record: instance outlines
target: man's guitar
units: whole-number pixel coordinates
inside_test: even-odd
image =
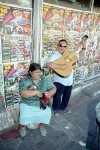
[[[65,70],[61,69],[54,68],[54,70],[53,68],[54,72],[63,77],[66,77],[70,75],[72,71],[73,67],[73,64],[76,63],[78,58],[77,57],[75,54],[75,53],[77,50],[73,52],[69,51],[67,51],[63,53],[62,57],[54,61],[55,64],[61,64],[59,65],[64,64],[66,64],[67,68]],[[79,43],[79,47],[82,43],[84,47],[84,44],[85,46],[84,41],[85,41],[89,38],[88,37],[86,34],[82,39],[83,40]],[[82,49],[86,49],[84,48],[86,47],[82,48]]]

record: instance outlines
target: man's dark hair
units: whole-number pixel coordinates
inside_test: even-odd
[[[67,45],[69,43],[64,39],[63,39],[59,41],[59,45],[61,42],[66,42]]]

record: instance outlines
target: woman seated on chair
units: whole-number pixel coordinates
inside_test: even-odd
[[[20,81],[19,90],[21,98],[20,105],[20,134],[23,138],[26,134],[26,127],[30,127],[31,129],[37,127],[33,125],[38,125],[40,130],[40,132],[42,136],[46,136],[46,131],[45,124],[49,124],[51,117],[51,108],[49,107],[48,106],[45,110],[41,109],[40,108],[40,99],[43,95],[43,93],[47,92],[49,100],[53,95],[54,95],[56,91],[56,87],[55,86],[52,82],[50,78],[46,77],[41,75],[41,69],[40,65],[36,63],[32,63],[29,68],[29,73],[28,77],[24,78]],[[29,88],[30,85],[34,87],[33,91],[32,89],[31,91]]]

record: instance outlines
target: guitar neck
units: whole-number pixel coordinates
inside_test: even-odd
[[[72,51],[68,57],[70,59],[72,59],[74,56],[76,51],[73,52]]]
[[[81,52],[83,48],[85,50],[86,45],[84,41],[82,39],[77,46],[76,46],[74,51],[69,54],[68,58],[71,59],[73,58],[75,54],[79,49],[79,48],[82,44]]]

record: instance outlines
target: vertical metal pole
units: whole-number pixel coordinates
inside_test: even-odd
[[[91,0],[90,3],[90,7],[91,13],[93,11],[94,1],[95,0]]]
[[[39,0],[34,0],[34,4],[33,17],[33,39],[32,37],[33,41],[32,40],[33,44],[33,48],[32,52],[33,60],[34,62],[38,62],[39,64],[40,58],[40,49],[41,35],[41,14],[42,0],[41,1]]]
[[[59,5],[58,0],[55,0],[56,4]]]

